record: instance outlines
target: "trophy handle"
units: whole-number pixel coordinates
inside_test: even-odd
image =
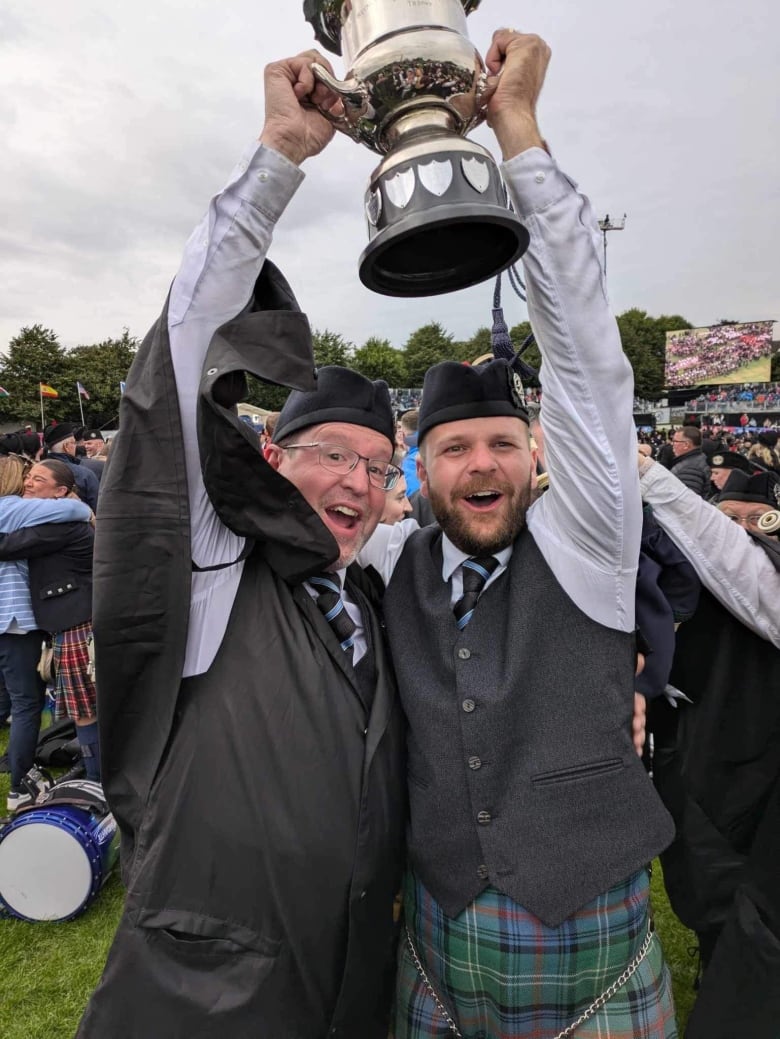
[[[313,106],[338,129],[358,141],[362,140],[362,135],[353,121],[358,119],[365,115],[369,107],[368,94],[364,85],[356,79],[342,81],[335,78],[320,64],[315,62],[310,66],[315,78],[325,85],[340,97],[344,110],[343,114],[335,115],[318,104]]]
[[[497,85],[497,80],[491,83],[488,82],[487,72],[483,71],[480,75],[476,86],[475,103],[475,111],[473,119],[470,122],[468,128],[469,131],[482,123],[487,118],[487,105],[495,92]]]

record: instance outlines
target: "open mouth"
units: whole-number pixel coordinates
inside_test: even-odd
[[[359,511],[346,505],[336,505],[326,508],[325,512],[332,526],[343,531],[351,531],[357,528],[361,515]]]
[[[463,499],[470,508],[479,512],[486,512],[490,511],[496,507],[503,497],[501,492],[493,490],[486,490],[482,491],[478,491],[464,497]]]

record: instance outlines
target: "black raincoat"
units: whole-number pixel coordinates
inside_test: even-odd
[[[708,592],[703,592],[697,614],[679,629],[671,682],[695,702],[681,705],[656,747],[653,779],[677,826],[675,841],[661,856],[667,890],[676,915],[699,935],[706,964],[700,991],[685,1035],[688,1039],[776,1039],[780,1033],[780,704],[780,650],[745,627]],[[780,569],[780,547],[768,539],[757,539]]]
[[[280,274],[266,262],[247,312],[218,330],[208,350],[201,387],[198,434],[206,489],[223,523],[251,541],[223,645],[207,673],[182,681],[191,573],[187,487],[165,311],[139,351],[123,398],[121,432],[104,477],[96,552],[95,607],[100,726],[106,793],[123,835],[122,867],[129,894],[104,974],[78,1029],[80,1039],[348,1039],[386,1039],[393,970],[393,898],[399,884],[405,805],[402,719],[371,586],[353,566],[347,576],[352,598],[362,606],[377,673],[371,706],[335,636],[300,582],[338,556],[336,542],[296,489],[261,459],[254,434],[235,416],[233,406],[245,393],[245,370],[274,383],[309,389],[314,378],[308,325]]]

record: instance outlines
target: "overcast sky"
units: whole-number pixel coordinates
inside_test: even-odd
[[[124,326],[141,337],[158,314],[188,233],[262,124],[262,67],[269,61],[309,47],[314,41],[299,0],[135,0],[132,5],[82,0],[4,0],[0,9],[0,130],[4,144],[0,169],[0,350],[25,325],[42,323],[68,347],[120,335]],[[780,318],[780,191],[778,129],[780,82],[776,57],[780,7],[767,0],[691,0],[634,5],[616,0],[485,0],[468,22],[471,38],[484,54],[493,28],[504,25],[540,33],[552,46],[553,56],[539,110],[541,127],[561,165],[591,198],[599,215],[628,216],[625,230],[609,235],[609,288],[616,312],[635,305],[653,314],[680,313],[697,325],[728,319]],[[290,280],[314,328],[335,330],[359,345],[376,334],[401,347],[412,330],[433,319],[462,339],[490,321],[491,283],[445,296],[405,302],[372,294],[359,283],[356,263],[366,241],[361,198],[377,156],[339,134],[324,154],[306,164],[307,179],[278,225],[270,254]],[[525,306],[507,291],[505,310],[510,325],[526,317]],[[479,130],[475,138],[491,148],[490,131]],[[338,75],[347,72],[340,57],[332,57]]]

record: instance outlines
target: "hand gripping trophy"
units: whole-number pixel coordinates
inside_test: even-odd
[[[366,287],[383,294],[406,297],[431,295],[460,289],[492,277],[518,259],[528,246],[529,234],[508,206],[497,164],[487,150],[464,137],[482,119],[486,76],[483,60],[466,35],[466,17],[481,0],[304,0],[304,12],[322,46],[344,57],[351,67],[344,82],[336,79],[318,62],[311,66],[316,77],[340,96],[344,112],[337,115],[320,109],[343,132],[384,156],[371,176],[365,202],[370,240],[360,259],[359,275]]]

